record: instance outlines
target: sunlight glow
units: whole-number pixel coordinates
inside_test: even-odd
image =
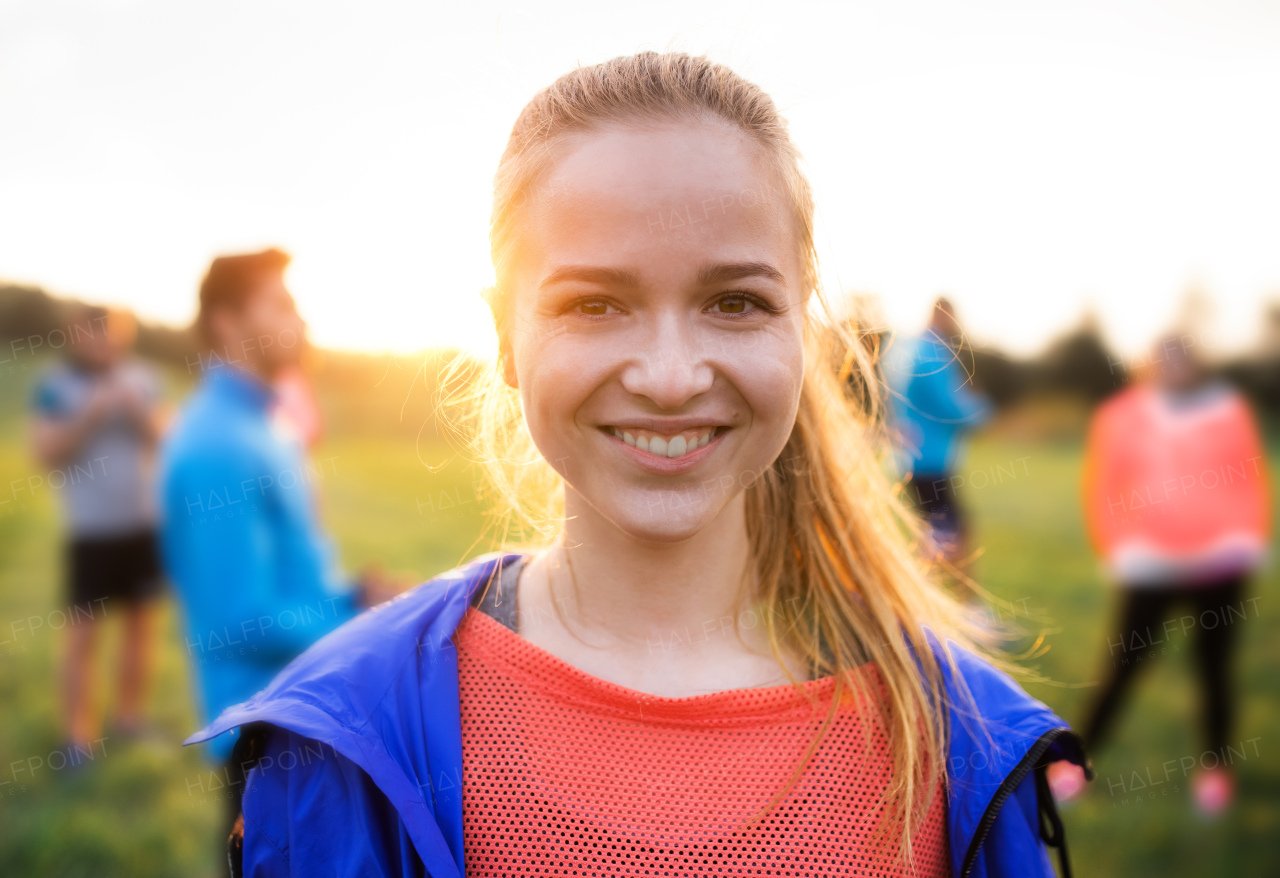
[[[623,9],[565,2],[535,11],[517,4],[372,4],[353,9],[320,4],[0,3],[0,278],[136,308],[144,318],[179,324],[193,317],[196,284],[211,256],[277,244],[295,254],[291,281],[317,342],[334,348],[409,351],[439,344],[491,350],[492,332],[480,292],[492,279],[486,242],[491,177],[515,114],[534,91],[573,66],[647,48],[705,52],[765,86],[791,121],[818,196],[824,282],[831,291],[876,293],[896,326],[920,326],[935,294],[950,294],[974,337],[1026,354],[1094,309],[1117,347],[1136,351],[1169,326],[1189,285],[1207,288],[1217,309],[1215,330],[1228,348],[1252,343],[1263,303],[1280,292],[1280,117],[1272,109],[1280,87],[1280,10],[1267,4],[1160,4],[1131,1],[1120,4],[864,4],[657,3]]]

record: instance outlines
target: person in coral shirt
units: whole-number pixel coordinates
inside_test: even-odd
[[[1245,598],[1245,581],[1265,557],[1270,529],[1269,487],[1264,450],[1252,413],[1241,395],[1224,382],[1209,379],[1183,340],[1170,337],[1157,348],[1152,376],[1106,401],[1095,414],[1088,436],[1084,484],[1084,506],[1090,538],[1120,591],[1119,627],[1107,634],[1109,674],[1083,728],[1087,747],[1095,748],[1109,730],[1136,674],[1161,656],[1181,651],[1189,640],[1198,639],[1196,655],[1205,688],[1204,731],[1209,753],[1219,754],[1192,778],[1196,804],[1206,815],[1222,812],[1233,797],[1225,756],[1235,705],[1228,664],[1239,623],[1256,615],[1256,599]]]

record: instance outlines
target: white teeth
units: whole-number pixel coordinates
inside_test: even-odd
[[[628,445],[655,455],[671,459],[678,458],[707,445],[717,432],[717,428],[713,428],[700,435],[687,436],[683,434],[679,434],[669,439],[659,435],[636,435],[618,428],[609,427],[611,434]]]

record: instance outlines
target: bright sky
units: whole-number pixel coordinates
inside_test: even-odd
[[[892,324],[917,327],[937,293],[950,293],[973,337],[1030,353],[1093,307],[1116,346],[1135,354],[1171,323],[1190,283],[1213,296],[1212,337],[1235,348],[1254,340],[1263,303],[1280,296],[1280,6],[1268,0],[1183,2],[833,3],[733,2],[557,3],[78,2],[0,0],[0,278],[42,285],[53,292],[132,306],[145,317],[177,324],[192,318],[197,281],[212,255],[279,243],[296,256],[290,280],[318,344],[349,349],[409,351],[440,343],[484,349],[492,335],[478,291],[491,281],[486,232],[492,174],[516,113],[536,90],[576,65],[649,48],[706,53],[767,88],[788,116],[816,189],[827,289],[875,293]]]

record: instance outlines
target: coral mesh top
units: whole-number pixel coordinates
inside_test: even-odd
[[[863,733],[867,713],[850,697],[795,786],[764,820],[749,828],[745,826],[785,784],[823,718],[834,685],[831,677],[803,684],[819,701],[819,712],[792,686],[729,691],[688,698],[665,698],[640,693],[583,673],[520,637],[501,623],[472,608],[457,631],[463,754],[464,846],[468,875],[678,876],[683,875],[800,875],[948,876],[944,791],[939,786],[925,823],[913,838],[913,864],[902,863],[894,843],[880,849],[871,843],[881,815],[879,800],[891,772],[884,732]]]
[[[1085,503],[1091,536],[1119,580],[1125,584],[1214,579],[1254,569],[1265,554],[1271,533],[1270,494],[1265,454],[1253,416],[1243,398],[1222,384],[1178,397],[1144,384],[1114,396],[1100,407],[1090,428],[1085,467]]]

